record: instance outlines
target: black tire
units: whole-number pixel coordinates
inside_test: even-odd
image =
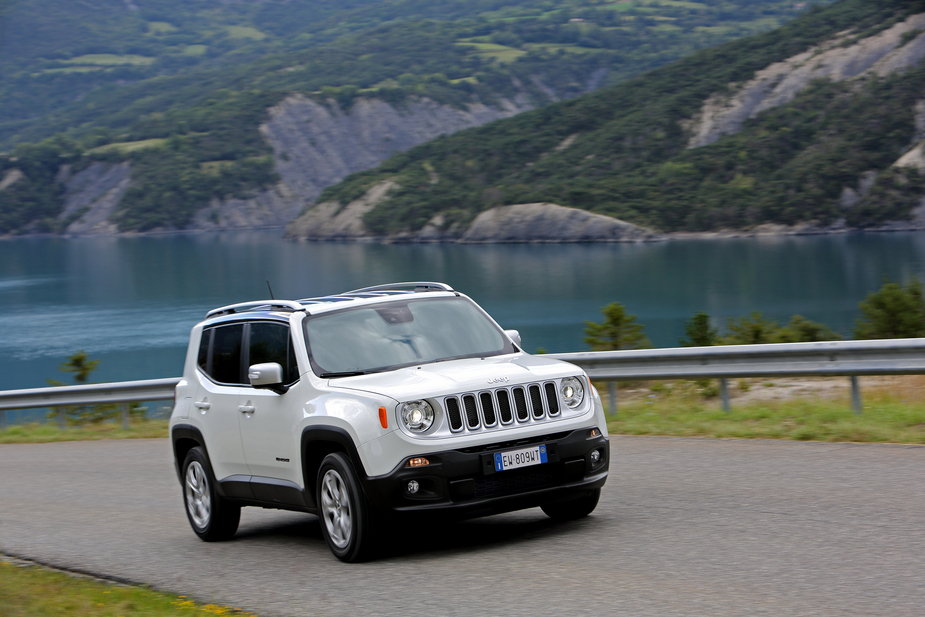
[[[206,455],[201,447],[193,447],[184,460],[182,471],[182,481],[184,504],[188,519],[195,533],[204,541],[221,541],[229,539],[235,535],[240,519],[240,506],[230,503],[217,493],[215,479]]]
[[[574,520],[582,518],[590,514],[596,507],[599,501],[601,490],[596,488],[592,493],[583,497],[566,501],[552,503],[541,506],[544,513],[551,518],[557,520]]]
[[[319,468],[316,484],[317,502],[322,534],[332,553],[341,561],[348,562],[364,561],[372,556],[374,549],[371,510],[360,485],[354,468],[348,457],[341,453],[331,453],[324,458]]]

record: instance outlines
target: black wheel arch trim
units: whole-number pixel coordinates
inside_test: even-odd
[[[181,453],[178,447],[179,443],[184,440],[189,440],[195,442],[197,446],[202,448],[207,460],[211,464],[207,448],[202,434],[200,430],[192,425],[182,424],[178,424],[171,428],[171,445],[173,450],[175,466],[178,478],[182,484],[182,472],[181,467],[185,458],[186,452]]]
[[[303,484],[305,488],[305,500],[308,507],[316,507],[315,488],[317,471],[324,457],[310,451],[312,444],[321,442],[339,446],[332,451],[342,451],[349,459],[353,466],[362,487],[368,479],[366,472],[353,439],[347,431],[339,427],[321,426],[307,426],[302,431],[300,452],[302,457]],[[325,454],[330,453],[330,448],[325,448],[321,451]]]

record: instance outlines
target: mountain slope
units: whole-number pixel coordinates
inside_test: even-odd
[[[267,111],[298,95],[350,116],[355,105],[389,108],[413,124],[419,104],[458,109],[444,125],[414,134],[432,136],[474,125],[452,119],[462,114],[485,120],[507,116],[511,104],[519,111],[578,96],[711,44],[776,26],[801,12],[793,3],[780,0],[732,0],[682,3],[653,0],[271,0],[241,3],[222,0],[97,0],[75,3],[62,0],[12,0],[0,9],[0,107],[0,144],[13,150],[0,158],[0,173],[8,182],[0,191],[0,234],[97,229],[132,231],[232,225],[265,224],[313,201],[315,189],[292,193],[279,186],[290,166],[260,127],[271,121]],[[99,164],[129,169],[125,190],[106,198],[105,218],[89,195],[75,195],[71,188],[75,176],[92,168],[86,177],[110,177]],[[343,174],[377,163],[396,148],[378,148],[379,157],[343,166]],[[296,150],[307,151],[314,137],[309,129]],[[241,210],[259,206],[264,214],[249,219]],[[101,185],[87,188],[95,195],[106,193]],[[65,204],[86,203],[86,208],[69,209]],[[319,188],[341,177],[328,175]],[[371,138],[387,138],[388,130]]]
[[[413,233],[439,218],[444,229],[464,229],[481,211],[501,205],[546,202],[589,210],[664,231],[689,231],[752,227],[763,223],[868,226],[908,217],[925,191],[921,172],[914,165],[892,166],[917,144],[925,117],[915,111],[925,97],[925,75],[920,63],[925,45],[923,17],[908,18],[925,10],[923,1],[843,1],[824,9],[817,9],[778,30],[708,50],[614,87],[420,146],[325,191],[319,201],[350,202],[374,184],[387,180],[399,187],[364,216],[365,229],[371,237]]]

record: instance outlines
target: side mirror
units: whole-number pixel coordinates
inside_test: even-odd
[[[283,385],[283,370],[280,364],[276,363],[263,363],[250,366],[248,370],[248,376],[250,383],[254,388],[263,389],[268,389],[279,394],[284,394],[289,390],[288,386]]]
[[[518,330],[504,330],[504,332],[511,340],[517,347],[522,349],[521,338]]]

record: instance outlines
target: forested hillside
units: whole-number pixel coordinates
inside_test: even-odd
[[[87,209],[64,210],[68,183],[95,164],[129,165],[130,181],[108,219],[122,230],[185,228],[197,213],[214,201],[250,197],[279,181],[274,151],[259,131],[269,109],[294,93],[302,93],[348,113],[359,99],[377,99],[399,106],[422,98],[463,110],[476,103],[500,109],[516,98],[518,109],[541,106],[613,84],[701,48],[778,26],[824,0],[797,3],[772,0],[357,0],[267,0],[260,2],[225,2],[221,0],[9,0],[0,8],[0,143],[10,154],[0,157],[0,233],[62,232]]]
[[[920,140],[925,137],[924,19],[908,17],[925,11],[925,2],[902,0],[844,0],[828,8],[815,10],[778,30],[716,47],[613,87],[422,145],[328,189],[319,201],[351,202],[375,184],[388,179],[399,187],[363,217],[370,236],[419,230],[436,219],[444,229],[464,226],[486,209],[507,204],[549,202],[605,214],[661,231],[692,231],[749,228],[763,223],[868,226],[909,217],[925,193]]]

